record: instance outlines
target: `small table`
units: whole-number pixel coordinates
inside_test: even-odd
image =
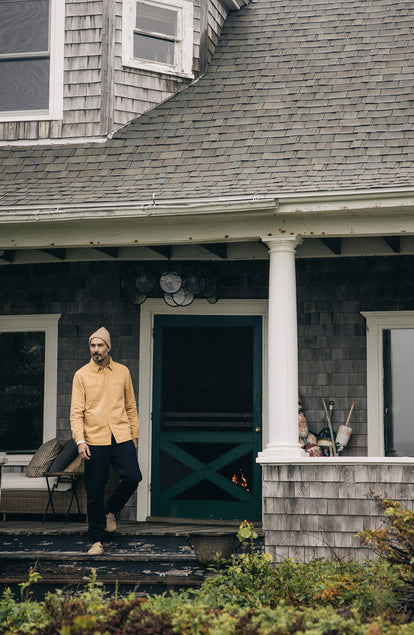
[[[56,514],[53,501],[54,492],[55,493],[59,484],[64,482],[69,483],[70,481],[70,489],[66,490],[71,492],[71,495],[64,522],[67,523],[71,508],[74,500],[76,501],[78,512],[81,515],[81,511],[77,491],[78,481],[82,474],[78,472],[49,472],[45,474],[49,496],[47,505],[43,516],[42,523],[44,522],[48,513],[49,507],[51,507],[51,514]],[[48,478],[57,477],[56,482],[51,486]]]

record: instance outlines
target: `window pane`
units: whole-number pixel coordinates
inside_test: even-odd
[[[146,60],[174,65],[174,51],[175,43],[173,42],[153,37],[141,35],[134,33],[134,57]]]
[[[33,110],[48,109],[49,105],[49,59],[4,60],[0,60],[0,111],[19,110]]]
[[[26,53],[29,52],[48,51],[49,7],[49,0],[21,0],[12,2],[10,1],[4,2],[0,1],[0,54]]]
[[[169,36],[176,37],[177,33],[177,11],[147,4],[138,2],[137,4],[136,25],[137,29],[159,33]]]
[[[0,349],[2,353],[2,363],[0,367],[0,450],[21,452],[37,450],[41,445],[43,437],[44,366],[45,354],[45,332],[16,332],[14,333],[0,333]]]
[[[414,392],[414,329],[390,329],[383,332],[384,386],[384,422],[385,452],[386,456],[414,456],[414,434],[412,396]]]

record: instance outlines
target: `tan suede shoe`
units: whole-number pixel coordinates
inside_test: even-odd
[[[103,554],[104,550],[103,546],[101,542],[94,542],[88,551],[88,555],[91,555],[98,556]]]
[[[109,512],[106,516],[106,524],[105,531],[110,533],[116,531],[117,527],[116,518],[114,514]]]

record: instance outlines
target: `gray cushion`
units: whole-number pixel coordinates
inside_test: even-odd
[[[50,466],[61,450],[61,443],[55,438],[44,443],[37,451],[32,458],[27,468],[27,472],[26,473],[28,477],[35,477],[44,476],[49,469]]]
[[[64,471],[67,467],[78,455],[78,450],[77,445],[73,439],[69,439],[64,445],[57,456],[53,461],[48,470],[50,472],[60,472]]]
[[[64,472],[74,473],[81,474],[84,472],[84,461],[80,455],[79,455],[65,468]]]

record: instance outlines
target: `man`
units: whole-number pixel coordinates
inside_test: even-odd
[[[85,460],[85,478],[89,531],[93,543],[88,552],[91,555],[102,555],[104,531],[111,532],[116,530],[116,515],[124,506],[137,487],[142,478],[137,459],[139,424],[135,398],[130,374],[127,367],[113,361],[109,354],[111,347],[110,335],[105,327],[101,327],[89,337],[91,361],[74,374],[70,418],[73,437],[78,446],[79,455]],[[109,499],[105,510],[104,493],[111,463],[121,479],[115,492]]]

